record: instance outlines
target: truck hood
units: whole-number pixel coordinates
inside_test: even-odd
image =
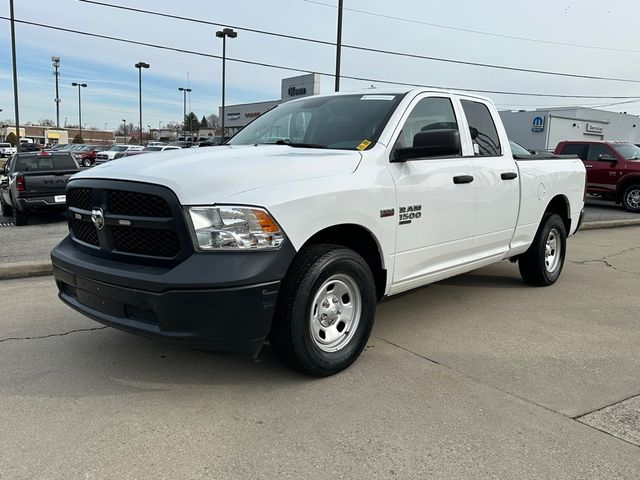
[[[281,145],[227,146],[193,148],[156,152],[117,159],[94,167],[77,174],[72,178],[126,180],[163,185],[174,191],[183,205],[209,204],[222,202],[228,196],[256,188],[318,177],[353,173],[362,158],[360,152],[354,151],[298,148]]]

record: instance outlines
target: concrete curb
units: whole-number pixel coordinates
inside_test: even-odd
[[[586,222],[582,224],[580,230],[588,230],[610,228],[614,228],[636,226],[640,226],[640,218],[636,219],[628,219],[616,220],[602,221]]]
[[[0,264],[0,280],[32,277],[48,275],[52,274],[52,263],[48,260],[46,261],[24,262],[16,263]]]
[[[45,261],[26,262],[14,263],[0,264],[0,281],[10,279],[25,278],[49,275],[53,274],[51,261],[47,260]],[[636,226],[640,226],[640,218],[636,219],[618,220],[604,221],[586,222],[582,224],[580,231],[587,230]]]

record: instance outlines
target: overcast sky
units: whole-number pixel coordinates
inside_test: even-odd
[[[414,20],[410,22],[346,10],[344,16],[343,43],[354,45],[460,60],[585,75],[640,79],[640,44],[637,40],[640,3],[627,0],[542,0],[526,2],[509,0],[431,2],[427,0],[344,0],[345,8]],[[189,106],[199,117],[217,112],[221,91],[221,60],[89,37],[17,23],[18,78],[21,122],[55,119],[54,86],[50,56],[61,56],[61,123],[78,123],[77,90],[69,84],[76,80],[90,85],[82,91],[83,124],[113,130],[125,119],[137,123],[138,113],[136,61],[145,61],[152,66],[143,72],[144,124],[157,127],[159,122],[180,121],[182,114],[182,95],[176,88],[189,85],[193,90]],[[640,97],[640,84],[560,77],[466,66],[343,49],[342,71],[344,75],[457,88],[577,95]],[[15,0],[16,19],[219,55],[222,41],[214,36],[218,27],[107,8],[74,0]],[[238,0],[228,1],[192,0],[185,2],[150,0],[101,0],[108,3],[190,17],[228,25],[335,41],[337,0],[316,0],[329,6],[301,0]],[[327,73],[334,72],[335,47],[279,38],[238,30],[238,37],[227,42],[227,56]],[[281,79],[302,73],[229,62],[227,66],[227,104],[279,99]],[[9,22],[0,19],[0,119],[13,119],[13,100]],[[491,98],[503,109],[569,105],[601,105],[624,101],[612,99],[564,99],[491,94]],[[431,26],[415,21],[552,42],[596,46],[602,48],[585,48],[486,35]],[[385,88],[385,83],[342,80],[342,90],[354,90],[373,86]],[[606,108],[640,115],[640,102]],[[333,91],[333,77],[322,77],[322,93]],[[9,17],[8,0],[0,1],[0,15]]]

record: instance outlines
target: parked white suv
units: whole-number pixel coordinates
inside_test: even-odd
[[[96,154],[96,165],[119,158],[125,155],[125,152],[136,151],[140,151],[144,150],[144,146],[136,145],[115,145],[109,150],[103,151]]]

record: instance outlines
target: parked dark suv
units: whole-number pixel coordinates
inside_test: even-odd
[[[625,209],[631,212],[640,213],[640,148],[632,143],[592,141],[565,141],[559,143],[555,150],[555,154],[575,154],[584,162],[587,172],[587,194],[599,195],[602,199],[622,203]]]

